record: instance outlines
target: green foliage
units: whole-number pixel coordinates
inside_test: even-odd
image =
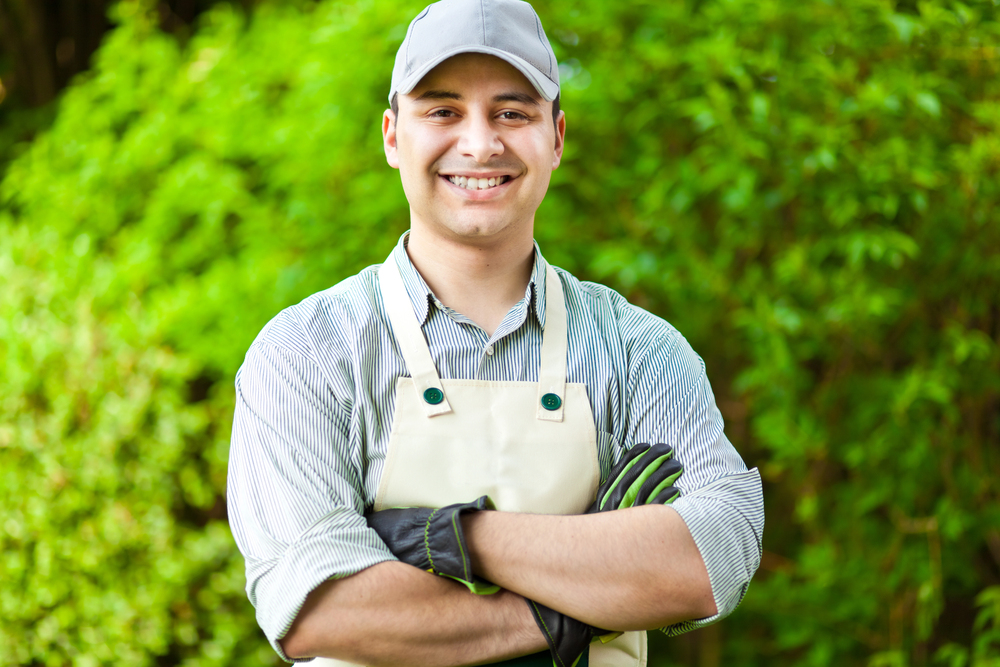
[[[930,1],[895,5],[874,0],[692,0],[662,3],[549,0],[535,3],[561,60],[568,125],[566,156],[537,219],[537,235],[549,260],[610,285],[679,326],[706,360],[732,440],[765,477],[768,518],[763,565],[741,609],[720,628],[722,647],[700,653],[733,665],[993,665],[1000,659],[996,582],[1000,579],[1000,251],[1000,24],[994,3]],[[225,525],[224,493],[234,374],[254,335],[280,309],[384,257],[407,224],[406,199],[381,154],[379,127],[394,52],[420,3],[262,3],[249,18],[223,5],[210,13],[185,45],[157,31],[144,3],[125,1],[93,67],[62,98],[52,128],[11,164],[0,190],[0,665],[275,664],[243,593],[242,562]],[[689,639],[657,643],[665,661]]]
[[[328,4],[303,11],[264,6],[251,22],[225,6],[214,12],[184,49],[157,30],[138,5],[119,5],[121,25],[102,47],[93,71],[65,94],[53,128],[12,165],[3,184],[4,209],[0,216],[0,361],[3,371],[0,405],[0,484],[3,488],[0,620],[0,664],[188,664],[272,664],[277,661],[256,627],[244,590],[243,564],[225,522],[224,494],[234,372],[256,333],[278,309],[378,259],[406,226],[405,201],[380,158],[379,118],[384,105],[382,71],[367,64],[391,59],[402,16],[376,20],[370,5],[353,8]]]
[[[993,586],[982,591],[976,598],[976,603],[980,608],[974,623],[973,636],[971,651],[966,647],[953,643],[948,643],[939,649],[935,657],[938,663],[953,667],[1000,667],[1000,586]]]
[[[945,638],[968,638],[969,628],[942,610],[968,608],[977,589],[998,578],[1000,548],[997,472],[1000,467],[1000,227],[997,223],[1000,198],[1000,61],[992,46],[1000,37],[997,8],[989,3],[922,2],[910,7],[858,0],[850,2],[708,2],[651,8],[616,4],[559,25],[573,34],[560,57],[583,65],[587,87],[574,93],[575,75],[567,82],[566,108],[584,119],[587,128],[569,133],[570,158],[559,174],[548,218],[592,221],[566,251],[593,276],[621,286],[633,299],[664,315],[689,336],[706,361],[738,444],[763,471],[768,514],[763,570],[740,614],[727,623],[726,664],[859,664],[866,654],[896,655],[898,664],[927,664],[930,651]],[[561,228],[542,223],[540,234],[566,248]],[[571,8],[552,5],[551,17],[573,16]],[[577,184],[597,176],[602,188],[580,188]],[[598,46],[607,57],[598,59],[586,52]]]

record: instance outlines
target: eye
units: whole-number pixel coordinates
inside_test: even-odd
[[[437,109],[428,114],[432,117],[444,118],[453,116],[455,113],[448,109]]]
[[[514,121],[522,121],[527,120],[527,116],[519,112],[513,111],[508,110],[501,113],[499,117],[503,120]]]

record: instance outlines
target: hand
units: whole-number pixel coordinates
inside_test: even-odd
[[[612,468],[608,478],[598,489],[597,498],[587,513],[616,510],[644,504],[669,504],[681,494],[673,484],[683,472],[681,464],[673,458],[673,450],[669,445],[661,443],[653,445],[643,443],[634,446],[622,460]],[[555,667],[573,667],[595,637],[601,636],[602,641],[608,641],[621,634],[593,627],[531,600],[527,600],[537,624],[549,645]]]
[[[595,637],[602,637],[602,641],[609,641],[621,634],[593,627],[532,600],[525,598],[540,629],[549,645],[554,667],[574,667]]]
[[[599,487],[596,500],[586,513],[616,510],[644,504],[670,504],[680,495],[680,491],[673,485],[683,472],[681,464],[673,458],[672,447],[664,443],[651,445],[642,443],[634,446],[612,469],[607,480]]]
[[[419,508],[389,509],[365,515],[368,525],[376,531],[394,555],[403,562],[427,571],[459,581],[476,594],[491,594],[500,591],[499,587],[474,576],[470,553],[465,539],[461,518],[462,514],[491,509],[488,496],[483,496],[473,502],[450,505],[441,509]]]

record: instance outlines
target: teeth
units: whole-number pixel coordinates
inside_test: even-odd
[[[450,176],[448,180],[457,186],[471,190],[483,190],[500,185],[508,181],[509,177],[505,176],[489,178],[471,178],[463,176]]]

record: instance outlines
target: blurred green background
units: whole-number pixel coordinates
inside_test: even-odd
[[[537,237],[548,259],[583,278],[605,282],[677,326],[705,359],[732,442],[764,477],[767,518],[762,565],[741,608],[721,624],[674,639],[653,636],[650,665],[1000,666],[1000,24],[998,2],[851,0],[539,0],[535,2],[560,61],[567,126],[566,156],[537,217]],[[92,2],[86,38],[37,37],[25,21],[34,0],[3,0],[0,4],[0,614],[0,665],[275,665],[243,590],[243,564],[228,530],[224,497],[235,372],[256,332],[278,311],[384,257],[408,222],[397,174],[383,163],[379,127],[394,53],[421,1],[140,1]]]

